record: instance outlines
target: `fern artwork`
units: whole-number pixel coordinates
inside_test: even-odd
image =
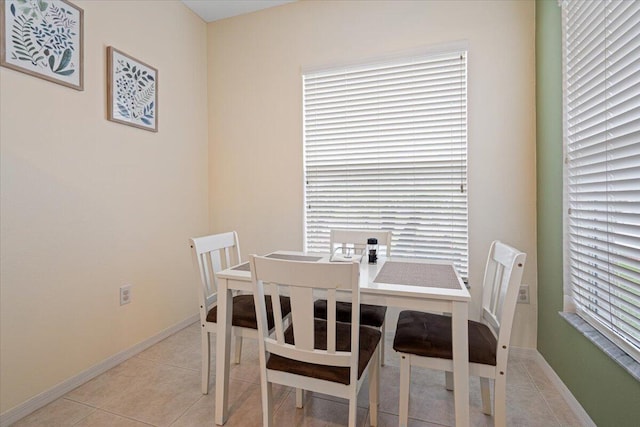
[[[156,132],[158,108],[157,104],[158,94],[158,71],[154,68],[110,46],[107,48],[108,80],[107,86],[108,96],[108,120]]]
[[[0,0],[0,65],[79,90],[83,90],[83,10],[65,0]]]

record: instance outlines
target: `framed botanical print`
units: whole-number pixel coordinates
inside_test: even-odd
[[[83,90],[83,10],[66,0],[0,0],[0,65],[34,76],[79,90]]]
[[[158,70],[114,48],[110,45],[107,49],[107,78],[108,120],[151,131],[157,132],[158,124]]]

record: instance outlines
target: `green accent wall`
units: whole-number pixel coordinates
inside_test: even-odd
[[[562,53],[561,10],[556,0],[536,0],[536,74],[537,190],[538,328],[537,345],[539,351],[598,426],[606,427],[640,426],[640,383],[557,314],[563,309],[562,194],[563,172],[562,153]]]

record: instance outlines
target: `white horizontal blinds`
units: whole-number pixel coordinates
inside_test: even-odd
[[[640,1],[570,1],[566,6],[566,61],[567,171],[569,273],[573,298],[578,312],[588,321],[608,334],[632,356],[640,361]]]
[[[329,230],[333,228],[385,229],[393,231],[392,255],[454,260],[462,275],[467,275],[466,116],[466,52],[459,51],[405,60],[305,74],[303,78],[304,90],[304,115],[306,220],[305,225],[306,251],[329,251]]]

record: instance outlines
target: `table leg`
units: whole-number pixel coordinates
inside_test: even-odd
[[[455,418],[455,425],[459,427],[465,427],[469,425],[469,386],[468,341],[468,304],[465,302],[453,302],[452,315],[453,368],[454,384]]]
[[[216,370],[215,423],[222,426],[226,421],[227,417],[229,380],[231,328],[232,322],[232,292],[228,290],[227,279],[218,279],[218,302],[216,340]]]

